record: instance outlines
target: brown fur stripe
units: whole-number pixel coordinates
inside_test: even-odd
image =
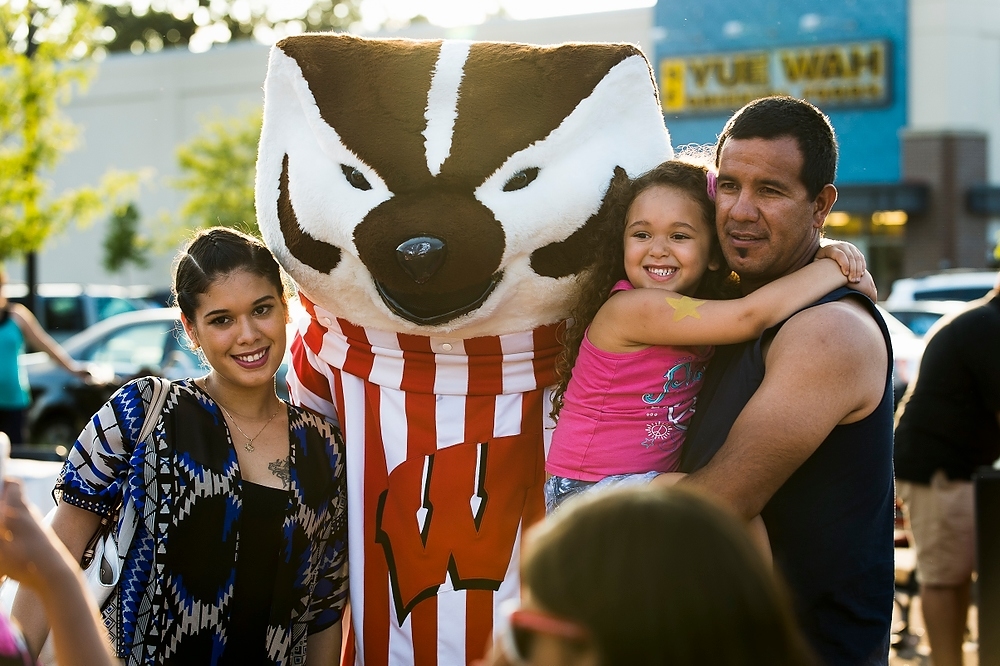
[[[377,171],[391,191],[399,193],[424,187],[432,181],[425,160],[422,132],[426,125],[424,114],[433,69],[440,47],[440,41],[367,40],[347,35],[302,35],[278,42],[277,47],[297,62],[313,94],[322,117],[340,136],[344,145]]]
[[[553,47],[541,47],[516,44],[482,42],[473,44],[465,67],[463,80],[475,84],[461,87],[451,155],[443,164],[442,175],[461,174],[465,178],[479,183],[502,165],[509,156],[546,137],[586,98],[614,66],[629,56],[640,53],[631,45],[602,45],[570,44]]]
[[[294,257],[301,262],[322,273],[329,273],[337,266],[341,258],[341,250],[337,247],[314,238],[301,229],[297,220],[288,190],[288,172],[289,156],[285,154],[282,161],[282,169],[279,179],[279,193],[277,207],[279,226],[286,246]]]

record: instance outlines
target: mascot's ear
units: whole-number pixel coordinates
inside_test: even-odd
[[[629,178],[627,173],[624,168],[620,166],[615,166],[609,193],[613,187],[616,190],[629,184]]]

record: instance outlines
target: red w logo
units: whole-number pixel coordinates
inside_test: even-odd
[[[442,449],[431,455],[405,461],[394,469],[388,477],[388,488],[380,495],[376,518],[376,541],[382,545],[386,557],[398,619],[401,624],[420,600],[435,596],[449,573],[455,589],[498,589],[509,567],[516,537],[529,493],[539,492],[542,475],[542,439],[533,434],[499,438],[479,443],[466,443]]]

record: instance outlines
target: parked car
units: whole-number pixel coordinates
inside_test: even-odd
[[[935,301],[954,300],[967,302],[982,297],[997,283],[997,271],[978,271],[955,269],[925,276],[900,279],[893,282],[891,292],[885,302],[886,307],[890,309],[911,304],[918,301]]]
[[[966,301],[950,300],[943,301],[916,301],[910,304],[893,306],[886,304],[885,309],[906,326],[918,337],[924,337],[928,331],[941,317],[961,310],[967,306]]]
[[[133,297],[127,288],[114,285],[92,285],[48,283],[37,285],[37,306],[34,313],[42,327],[55,339],[60,342],[96,323],[118,314],[149,308],[152,304],[142,299]],[[27,299],[27,285],[16,284],[4,284],[3,293],[9,300],[24,304]]]
[[[203,374],[205,369],[199,356],[190,349],[179,320],[179,310],[171,308],[154,308],[114,316],[65,341],[63,346],[74,359],[92,365],[107,382],[99,384],[88,384],[54,364],[43,353],[29,354],[24,357],[33,399],[26,418],[30,443],[48,448],[55,446],[69,447],[88,420],[118,387],[134,377],[153,374],[175,379]],[[277,382],[279,396],[287,400],[286,380],[287,356],[279,371]]]
[[[909,384],[915,377],[925,345],[924,340],[913,333],[910,329],[881,306],[877,306],[885,321],[888,329],[893,350],[893,375],[894,404],[898,404]]]
[[[174,378],[196,373],[201,361],[181,340],[178,310],[146,309],[121,314],[111,317],[64,341],[63,346],[71,357],[92,366],[103,381],[99,384],[88,384],[56,365],[43,353],[27,354],[22,361],[26,368],[33,399],[26,418],[29,441],[33,444],[67,446],[72,443],[89,417],[127,380],[143,374],[160,374]]]

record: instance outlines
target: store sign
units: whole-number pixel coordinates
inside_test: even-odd
[[[722,53],[663,59],[660,64],[662,105],[665,113],[681,115],[731,111],[758,97],[777,94],[784,94],[808,100],[823,108],[885,105],[891,101],[890,44],[887,40],[787,47],[766,50]]]

